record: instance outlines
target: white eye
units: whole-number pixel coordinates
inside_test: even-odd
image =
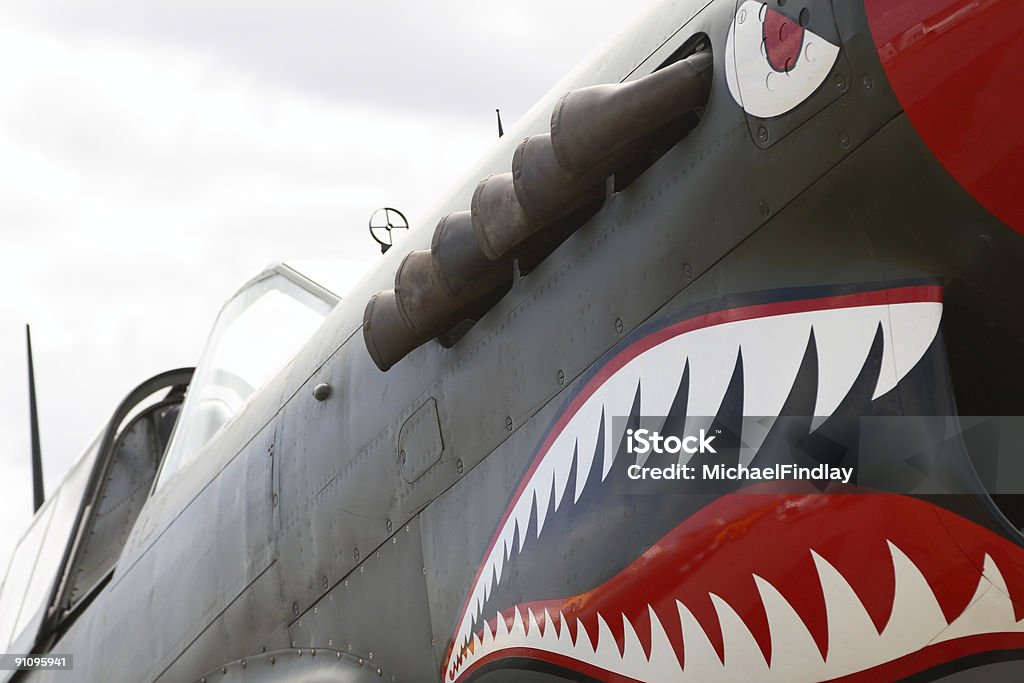
[[[733,97],[747,113],[760,118],[773,118],[792,110],[811,96],[826,79],[838,57],[839,47],[826,40],[798,23],[754,0],[748,0],[739,7],[728,34],[726,50],[726,74],[729,90]]]

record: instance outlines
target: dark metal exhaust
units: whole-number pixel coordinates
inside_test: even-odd
[[[633,143],[707,102],[712,82],[712,53],[705,50],[671,64],[643,78],[623,84],[593,86],[572,91],[563,96],[554,108],[551,121],[552,146],[559,165],[572,177],[581,178],[591,174],[608,175],[624,162],[623,155],[633,148]]]
[[[377,293],[364,311],[364,335],[370,355],[381,370],[387,370],[415,348],[436,337],[447,347],[454,344],[475,319],[489,308],[511,287],[511,259],[520,259],[520,272],[528,272],[600,208],[605,196],[606,179],[613,174],[630,172],[630,166],[656,148],[674,145],[693,126],[694,111],[706,103],[712,80],[712,55],[703,50],[631,83],[588,87],[568,93],[557,104],[552,115],[551,133],[525,138],[513,155],[512,172],[489,176],[478,184],[469,210],[445,216],[435,229],[430,250],[414,251],[407,256],[396,273],[395,289]]]
[[[451,213],[441,219],[436,228],[432,239],[431,252],[435,274],[448,296],[454,296],[495,268],[496,264],[482,250],[475,237],[470,211]]]
[[[487,310],[511,286],[511,268],[492,268],[489,272],[464,289],[456,296],[449,296],[435,274],[431,252],[426,250],[417,250],[408,254],[401,264],[396,274],[394,289],[380,292],[372,297],[364,312],[364,338],[372,359],[381,370],[387,370],[411,351],[453,327],[463,320],[474,317]]]
[[[556,158],[549,133],[526,138],[517,148],[513,158],[512,172],[488,177],[479,184],[472,200],[472,223],[477,242],[483,254],[492,261],[514,258],[533,236],[581,207],[602,200],[604,193],[604,177],[573,178],[562,169]]]

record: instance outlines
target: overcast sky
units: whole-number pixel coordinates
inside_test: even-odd
[[[379,254],[366,233],[367,219],[379,205],[397,206],[414,222],[483,153],[496,134],[494,108],[500,107],[508,128],[564,74],[628,18],[636,4],[599,0],[474,0],[359,2],[226,0],[206,1],[57,0],[50,2],[6,3],[0,11],[0,351],[0,575],[5,571],[8,555],[31,518],[27,393],[23,325],[32,323],[46,485],[49,492],[131,387],[165,369],[195,364],[218,307],[236,288],[271,262],[292,258],[338,256],[365,263]]]

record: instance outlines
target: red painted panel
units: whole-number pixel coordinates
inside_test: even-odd
[[[900,102],[918,133],[951,175],[987,209],[1019,233],[1024,234],[1024,198],[1020,197],[1024,166],[1024,4],[1019,0],[865,0],[870,27],[887,75]]]

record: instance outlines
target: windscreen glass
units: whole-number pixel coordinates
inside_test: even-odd
[[[235,296],[224,308],[219,316],[190,386],[167,451],[157,484],[158,488],[195,457],[206,443],[238,413],[252,395],[290,361],[318,327],[332,307],[332,302],[323,300],[280,274],[273,274],[252,283]]]

